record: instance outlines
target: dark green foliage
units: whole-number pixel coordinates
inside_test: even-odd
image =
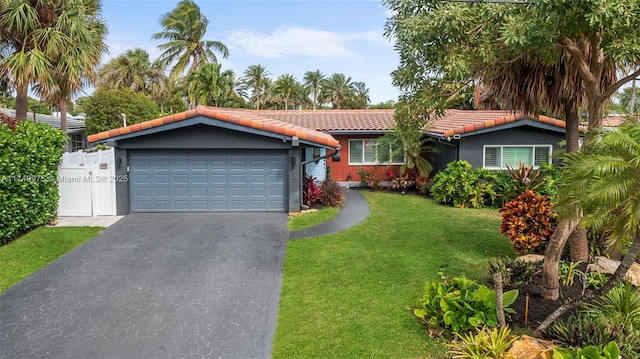
[[[574,347],[603,346],[612,341],[617,342],[620,346],[622,358],[640,358],[640,291],[631,287],[631,285],[621,283],[604,296],[593,304],[585,304],[578,313],[573,314],[563,321],[558,321],[547,330],[547,335],[563,344]]]
[[[27,100],[28,112],[34,112],[38,114],[51,115],[51,111],[47,105],[33,98],[29,97]],[[8,107],[14,109],[16,108],[16,98],[10,98],[8,102]]]
[[[441,279],[426,283],[424,293],[421,299],[417,301],[414,315],[422,319],[430,330],[438,332],[446,331],[456,333],[465,332],[485,326],[494,327],[498,324],[495,292],[487,287],[479,284],[475,281],[461,277],[449,279],[442,275]],[[508,307],[514,303],[518,295],[518,290],[511,290],[503,294],[503,301],[506,314],[511,314],[514,310]]]
[[[117,128],[122,127],[123,123],[122,113],[126,114],[126,119],[127,125],[130,125],[154,119],[159,117],[160,112],[156,104],[144,94],[135,92],[128,88],[113,89],[104,87],[98,89],[84,104],[84,109],[87,115],[86,122],[86,129],[88,134],[92,134]]]
[[[566,349],[568,348],[553,348],[553,358],[556,359],[620,359],[620,350],[616,342],[612,341],[603,347],[589,346],[582,348]]]
[[[507,257],[504,258],[496,258],[489,261],[489,273],[492,274],[498,272],[501,274],[504,287],[520,287],[521,285],[529,283],[536,271],[537,264],[516,259],[511,259]]]
[[[53,128],[45,124],[26,122],[18,125],[14,131],[6,125],[0,124],[0,245],[4,244],[30,229],[49,222],[54,218],[59,198],[57,180],[58,167],[66,140],[62,131]]]
[[[531,189],[540,194],[548,196],[553,203],[555,199],[561,177],[561,172],[559,167],[550,163],[542,163],[538,170],[532,170],[531,167],[521,166],[517,169],[512,169],[508,171],[496,171],[495,187],[498,194],[497,205],[502,205],[517,197],[527,189]]]
[[[461,160],[449,163],[446,168],[435,175],[431,184],[431,195],[433,199],[440,203],[465,208],[465,207],[478,208],[489,207],[493,205],[497,195],[494,184],[493,184],[497,177],[496,173],[492,171],[480,168],[474,168],[466,161]]]

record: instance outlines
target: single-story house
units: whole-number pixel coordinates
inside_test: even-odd
[[[506,169],[507,165],[517,167],[519,162],[536,167],[540,162],[551,162],[555,160],[553,154],[560,149],[560,143],[565,137],[565,122],[545,116],[534,117],[503,110],[462,110],[450,109],[433,121],[425,131],[426,136],[434,140],[427,144],[437,150],[427,155],[436,172],[444,168],[449,163],[456,160],[466,160],[476,167],[482,167],[490,169]],[[258,111],[261,115],[313,129],[331,134],[339,141],[342,148],[339,161],[331,158],[307,165],[306,172],[312,174],[319,180],[323,180],[326,165],[331,167],[332,178],[342,185],[358,185],[361,179],[357,172],[361,169],[378,174],[378,178],[384,179],[389,170],[396,174],[405,159],[399,158],[392,162],[379,163],[380,151],[391,151],[387,148],[383,149],[376,147],[376,141],[385,134],[392,131],[395,124],[394,110],[338,110],[270,111]],[[312,154],[307,152],[307,158],[312,158]]]
[[[201,106],[196,109],[126,127],[89,135],[89,142],[106,144],[114,147],[116,152],[116,200],[118,214],[155,211],[274,211],[299,212],[301,207],[303,173],[310,174],[323,181],[330,166],[332,179],[344,186],[360,184],[359,170],[373,172],[383,180],[390,169],[396,175],[404,159],[390,159],[391,149],[378,146],[379,138],[394,129],[394,110],[344,110],[262,111],[205,107]],[[519,163],[536,166],[543,162],[552,162],[565,133],[565,122],[544,116],[526,116],[508,111],[447,110],[444,115],[433,121],[424,133],[432,139],[436,152],[427,154],[436,171],[443,169],[451,161],[466,160],[476,167],[501,170]]]
[[[544,162],[552,162],[557,161],[553,154],[561,149],[560,142],[564,140],[566,127],[563,121],[541,115],[536,117],[502,110],[452,110],[446,110],[444,115],[433,122],[427,130],[427,136],[434,139],[433,146],[437,151],[432,157],[432,164],[436,172],[446,167],[448,163],[457,160],[467,160],[472,166],[490,169],[505,169],[509,166],[517,167],[521,161],[525,165],[537,167]]]
[[[83,118],[79,118],[68,116],[67,119],[67,131],[69,138],[69,142],[68,151],[71,152],[81,150],[87,148],[87,143],[86,126]],[[32,121],[46,123],[52,127],[60,129],[61,127],[60,119],[58,116],[46,115],[29,112],[27,118]],[[0,112],[8,116],[15,118],[16,113],[15,109],[0,108]]]
[[[243,110],[215,108],[200,106],[192,110],[112,130],[90,135],[87,140],[92,143],[103,143],[114,147],[116,174],[112,180],[116,182],[116,203],[118,215],[134,212],[219,211],[280,211],[295,213],[301,211],[303,152],[317,148],[324,149],[328,157],[334,155],[340,147],[339,141],[329,134],[264,116],[259,113]]]

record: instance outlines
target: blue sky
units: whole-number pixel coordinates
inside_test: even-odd
[[[229,49],[229,57],[225,59],[218,57],[224,69],[232,69],[239,77],[251,65],[262,64],[275,80],[280,74],[291,73],[301,82],[305,72],[319,70],[325,74],[341,73],[367,85],[372,104],[397,99],[398,91],[391,84],[390,72],[397,68],[398,58],[391,42],[384,37],[384,25],[388,16],[388,9],[378,0],[195,0],[210,23],[205,39],[222,41]],[[160,53],[157,48],[160,41],[151,40],[151,35],[162,30],[159,21],[160,17],[174,8],[179,1],[137,0],[103,0],[103,15],[108,25],[109,33],[106,41],[110,51],[103,60],[103,63],[129,49],[139,47],[148,51],[154,60]]]

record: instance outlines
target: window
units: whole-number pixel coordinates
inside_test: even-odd
[[[520,163],[527,166],[539,167],[541,163],[548,163],[551,159],[552,145],[541,145],[539,146],[484,146],[484,167],[491,169],[506,169],[507,166],[514,167],[518,167]]]
[[[363,140],[349,140],[349,164],[371,165],[384,164],[395,164],[399,165],[404,164],[404,154],[402,151],[398,151],[399,147],[391,147],[385,146],[385,148],[380,147],[380,146],[375,139],[367,139]]]

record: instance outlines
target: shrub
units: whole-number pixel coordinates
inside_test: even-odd
[[[325,205],[334,207],[343,205],[345,201],[345,196],[342,189],[338,184],[338,183],[330,179],[328,179],[323,182],[321,189],[322,193],[321,203]]]
[[[620,358],[620,350],[616,342],[610,342],[602,348],[594,346],[588,346],[584,348],[566,349],[568,348],[555,348],[553,351],[553,359],[616,359]]]
[[[310,207],[315,203],[320,201],[322,197],[322,188],[316,184],[316,178],[310,175],[306,175],[303,187],[303,203]]]
[[[628,284],[621,283],[593,304],[584,304],[578,312],[571,315],[565,320],[554,323],[547,331],[548,336],[568,346],[579,347],[595,346],[600,347],[614,341],[620,345],[620,349],[623,358],[638,358],[640,351],[640,293],[638,289],[634,289]]]
[[[504,258],[498,258],[489,261],[489,272],[492,274],[497,272],[501,274],[503,281],[503,285],[506,287],[519,287],[524,284],[530,283],[537,269],[537,264],[516,259]]]
[[[503,204],[510,201],[527,190],[538,192],[543,185],[545,178],[542,172],[534,170],[533,167],[526,166],[521,163],[517,169],[507,166],[508,171],[501,171],[497,176],[496,183],[496,187],[499,188],[500,198],[500,202]]]
[[[543,248],[553,232],[555,225],[556,214],[552,210],[552,205],[547,196],[541,196],[530,190],[526,190],[521,195],[504,205],[500,210],[502,214],[502,223],[500,228],[500,232],[506,235],[509,239],[514,249],[517,253],[525,254]]]
[[[25,122],[20,124],[13,130],[8,125],[0,124],[0,245],[4,244],[30,229],[49,222],[54,218],[58,203],[57,171],[66,139],[62,131],[53,128],[48,125],[40,123]]]
[[[356,171],[360,178],[360,186],[363,188],[368,188],[377,189],[379,185],[380,180],[377,175],[372,172],[367,171],[363,168],[360,168]]]
[[[480,168],[473,169],[471,165],[466,161],[455,161],[448,164],[446,168],[435,175],[431,184],[430,192],[433,199],[440,203],[460,207],[465,207],[480,208],[493,205],[496,198],[496,192],[493,183],[497,176],[494,172]]]
[[[433,281],[426,283],[424,293],[421,299],[417,301],[414,315],[423,320],[429,330],[438,332],[447,331],[458,333],[468,331],[485,325],[492,327],[497,326],[497,309],[495,292],[487,287],[464,277],[454,278],[450,280],[442,276],[440,280]],[[503,294],[503,301],[506,315],[515,312],[509,306],[514,303],[518,295],[518,290],[511,290]]]
[[[86,100],[84,107],[87,116],[86,121],[86,129],[88,134],[91,134],[116,128],[123,127],[122,113],[126,114],[126,119],[127,125],[139,123],[157,118],[160,112],[156,104],[144,94],[134,92],[128,88],[113,89],[109,88],[98,88],[93,95]]]
[[[408,188],[414,185],[416,183],[407,175],[405,175],[401,177],[396,177],[391,180],[391,188],[393,189],[400,190],[402,194],[405,194]]]
[[[503,359],[509,358],[508,351],[518,337],[511,335],[511,331],[508,327],[496,328],[490,330],[486,326],[477,330],[476,334],[469,333],[462,335],[455,333],[461,341],[446,345],[451,349],[447,352],[455,358],[468,359],[482,359],[486,358]]]

